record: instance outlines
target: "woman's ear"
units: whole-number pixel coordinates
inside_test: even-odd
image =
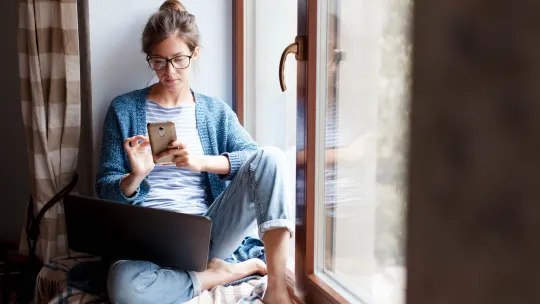
[[[196,46],[193,52],[193,56],[192,59],[198,60],[199,56],[200,48],[199,46]]]

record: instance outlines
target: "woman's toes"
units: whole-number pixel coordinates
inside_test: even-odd
[[[258,273],[264,276],[265,275],[267,275],[267,267],[265,263],[262,260],[258,259],[253,259],[254,267],[256,270],[255,274],[256,273]]]

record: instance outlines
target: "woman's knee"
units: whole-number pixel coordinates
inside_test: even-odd
[[[110,302],[119,304],[126,303],[135,303],[140,302],[137,296],[141,294],[137,292],[134,280],[142,273],[147,272],[151,267],[151,263],[140,261],[130,261],[126,260],[124,261],[119,261],[112,265],[109,270],[107,280],[107,284],[108,294]]]
[[[107,284],[109,299],[111,303],[177,303],[186,301],[192,298],[194,294],[194,288],[192,280],[188,274],[183,271],[161,268],[155,264],[145,261],[134,261],[124,260],[113,264],[109,270]]]
[[[258,152],[259,153],[261,158],[260,161],[264,163],[267,167],[269,165],[275,167],[280,168],[286,165],[286,158],[285,154],[281,149],[271,146],[266,146],[259,149]]]

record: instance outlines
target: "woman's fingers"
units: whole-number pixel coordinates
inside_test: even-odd
[[[172,142],[168,145],[168,148],[173,149],[173,148],[180,149],[185,149],[187,146],[182,142],[178,140],[176,140]]]
[[[125,140],[123,144],[125,150],[128,151],[129,151],[131,143],[130,139],[129,138]]]
[[[150,145],[150,141],[147,139],[143,140],[139,145],[139,148],[146,148]]]
[[[142,135],[138,135],[134,137],[133,140],[135,143],[135,145],[140,145],[146,142],[150,142],[149,141],[148,137]]]
[[[178,165],[180,165],[187,162],[187,157],[183,156],[177,156],[172,159],[172,162]]]
[[[131,148],[139,148],[137,147],[141,144],[139,142],[143,143],[145,142],[149,142],[148,138],[145,136],[141,135],[137,135],[126,139],[124,142],[124,147],[127,151],[128,150]]]
[[[189,153],[186,149],[182,149],[172,148],[160,153],[156,156],[158,159],[164,156],[169,155],[173,155],[176,157],[186,157]]]

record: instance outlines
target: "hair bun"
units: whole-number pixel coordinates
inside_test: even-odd
[[[183,12],[187,11],[184,5],[178,0],[167,0],[163,2],[164,3],[160,6],[159,10],[162,11],[167,9],[176,10]]]

